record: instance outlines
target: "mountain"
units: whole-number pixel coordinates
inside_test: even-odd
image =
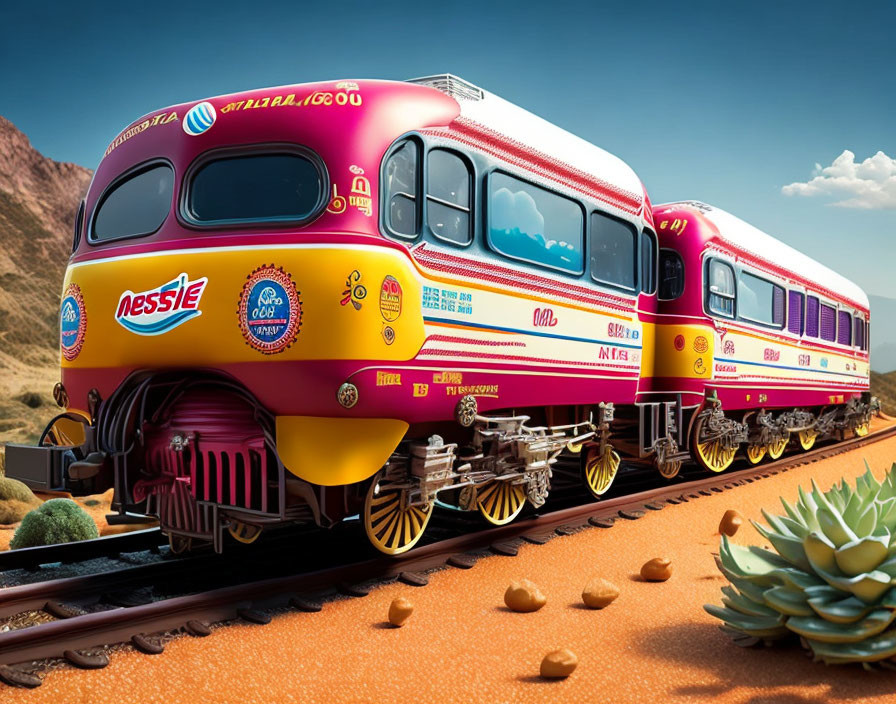
[[[57,409],[51,398],[52,386],[58,378],[58,310],[64,270],[70,253],[73,225],[79,204],[90,182],[92,172],[78,165],[57,162],[40,154],[11,122],[0,116],[0,442],[33,440]]]
[[[872,372],[871,377],[871,393],[880,399],[882,406],[882,410],[889,415],[896,415],[896,371],[885,374]]]
[[[873,370],[881,373],[885,373],[896,370],[896,299],[892,298],[873,295],[869,297],[871,308],[871,362]]]

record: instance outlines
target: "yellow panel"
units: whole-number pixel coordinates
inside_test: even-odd
[[[341,247],[323,244],[318,246],[273,247],[182,250],[78,264],[68,269],[64,286],[75,282],[82,290],[88,323],[83,347],[74,362],[62,359],[62,367],[77,368],[128,366],[200,366],[263,360],[266,356],[249,346],[242,335],[237,312],[243,287],[253,269],[272,264],[285,270],[296,284],[301,303],[301,325],[294,344],[276,355],[276,360],[341,359],[410,360],[424,341],[420,280],[406,255],[387,247]],[[116,312],[121,295],[127,290],[137,293],[151,290],[179,277],[184,272],[192,282],[207,276],[208,282],[199,302],[200,315],[158,335],[134,334],[116,321]],[[385,281],[400,291],[400,299],[380,296]]]
[[[714,337],[711,326],[691,325],[656,325],[654,353],[653,375],[659,377],[711,378],[713,369]]]
[[[300,416],[278,416],[276,420],[277,451],[283,464],[289,471],[305,481],[326,486],[334,486],[355,483],[368,478],[381,468],[407,432],[408,424],[401,420],[372,418],[331,418]]]

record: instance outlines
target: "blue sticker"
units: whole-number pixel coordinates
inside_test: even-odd
[[[72,283],[67,288],[62,299],[60,311],[60,344],[64,358],[70,362],[77,357],[83,345],[87,323],[83,297],[79,287]]]
[[[289,275],[281,269],[270,265],[259,269],[252,273],[244,286],[239,309],[240,326],[248,345],[265,354],[275,354],[284,350],[295,341],[301,321],[301,303],[294,283]]]
[[[183,123],[183,129],[188,135],[195,136],[202,134],[212,127],[216,120],[216,112],[214,106],[208,102],[203,102],[196,105],[186,113]]]

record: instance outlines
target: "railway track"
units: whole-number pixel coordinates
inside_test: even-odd
[[[522,518],[508,525],[458,534],[449,527],[435,533],[446,535],[397,558],[374,556],[349,542],[337,531],[329,544],[319,545],[317,533],[308,552],[297,552],[295,533],[284,533],[260,547],[223,556],[208,553],[158,561],[89,575],[79,575],[0,589],[0,618],[34,610],[48,613],[54,620],[0,633],[0,680],[13,686],[36,687],[42,682],[36,671],[49,660],[63,658],[77,667],[96,668],[109,663],[103,647],[128,642],[139,650],[150,654],[163,652],[160,634],[182,631],[197,636],[208,635],[210,624],[238,619],[266,624],[272,611],[287,608],[317,612],[322,606],[319,593],[335,590],[349,596],[365,596],[375,583],[397,579],[418,587],[428,583],[427,571],[449,566],[466,570],[485,554],[515,555],[523,542],[543,543],[557,535],[567,535],[589,526],[610,527],[618,520],[635,520],[652,511],[718,493],[896,435],[896,424],[861,437],[787,456],[775,462],[688,481],[681,481]],[[12,564],[31,566],[70,557],[60,545],[36,550],[29,559],[0,556],[0,572]],[[110,545],[128,545],[124,542],[76,549],[82,555],[107,556],[119,553]],[[158,550],[159,535],[144,530],[138,539]],[[279,570],[259,569],[276,563]],[[636,490],[644,481],[639,478],[634,481]]]

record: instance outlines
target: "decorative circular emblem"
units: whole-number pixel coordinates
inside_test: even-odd
[[[383,281],[380,294],[380,308],[382,316],[386,321],[391,322],[396,320],[401,315],[402,299],[402,290],[398,281],[392,275],[387,275]]]
[[[351,408],[355,406],[359,399],[359,393],[357,388],[353,383],[346,382],[341,385],[337,391],[337,400],[344,408]]]
[[[705,353],[708,349],[708,343],[707,339],[703,336],[697,336],[694,341],[693,345],[694,351],[700,354]]]
[[[60,344],[63,356],[68,361],[74,360],[79,354],[83,346],[87,325],[87,319],[83,297],[78,284],[71,283],[66,289],[61,303],[60,316]]]
[[[387,325],[383,329],[382,333],[384,340],[387,345],[393,344],[395,337],[395,332],[392,327]]]
[[[685,344],[685,339],[683,335],[679,334],[674,339],[674,346],[677,351],[683,351]]]
[[[281,268],[271,265],[258,268],[248,276],[240,297],[238,313],[240,327],[243,335],[249,345],[264,354],[274,354],[279,353],[291,346],[298,334],[301,323],[302,312],[300,296],[290,275]]]
[[[182,123],[185,133],[192,136],[196,136],[202,134],[212,127],[216,120],[216,112],[214,106],[208,102],[203,102],[196,105],[187,112]]]

